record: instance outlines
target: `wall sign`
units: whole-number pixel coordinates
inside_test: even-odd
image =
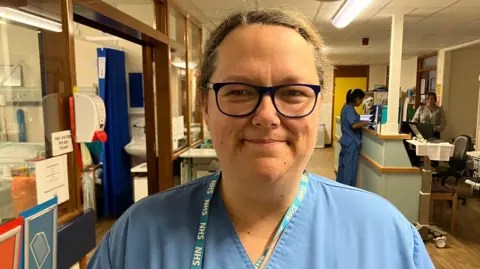
[[[106,73],[106,57],[99,57],[98,60],[98,75],[99,79],[105,79]]]
[[[57,156],[69,153],[73,151],[73,146],[72,141],[71,130],[67,130],[65,131],[52,133],[52,152],[53,156]]]
[[[69,200],[68,166],[67,161],[67,155],[62,155],[57,157],[56,157],[37,162],[36,163],[36,181],[37,199],[38,203],[42,203],[48,201],[54,197],[58,197],[58,203],[62,203]]]

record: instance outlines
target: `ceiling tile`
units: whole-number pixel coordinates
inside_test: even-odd
[[[418,17],[429,16],[439,10],[437,9],[439,8],[433,8],[429,7],[431,8],[415,8],[410,12],[407,15],[407,16],[412,17]]]
[[[259,4],[260,2],[260,7],[265,8],[274,8],[285,7],[304,8],[317,8],[320,4],[320,2],[315,0],[258,0]],[[248,0],[245,2],[257,2],[254,0],[248,1]]]
[[[234,9],[204,9],[203,12],[209,19],[214,20],[222,20],[236,10]]]
[[[416,8],[441,8],[446,6],[455,2],[457,0],[394,0],[387,6],[390,8],[402,8],[406,7],[411,8],[411,7]]]
[[[311,18],[318,12],[315,24],[329,49],[327,53],[329,59],[335,64],[361,64],[388,63],[389,58],[391,22],[387,17],[396,12],[406,13],[405,21],[403,55],[409,57],[420,55],[475,39],[480,39],[480,14],[475,6],[480,8],[480,0],[461,0],[452,5],[457,0],[376,0],[365,10],[347,27],[343,29],[337,29],[331,23],[332,18],[343,2],[327,2],[321,3],[315,0],[259,0],[261,7],[277,7],[297,10]],[[203,11],[208,22],[207,27],[213,28],[226,16],[232,11],[251,8],[256,0],[179,0],[179,2],[192,1],[198,6],[197,12]],[[361,45],[361,37],[370,37],[370,46],[366,47]],[[112,1],[136,1],[134,0],[108,0]],[[200,14],[192,12],[195,17]]]
[[[224,0],[220,1],[216,0],[192,0],[195,5],[199,8],[203,10],[204,9],[229,9],[240,8],[248,6],[244,1],[238,0]]]
[[[471,7],[476,7],[480,8],[480,1],[476,0],[461,0],[461,1],[455,4],[454,7],[468,7],[473,8]]]

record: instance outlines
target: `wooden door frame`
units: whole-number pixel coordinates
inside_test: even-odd
[[[67,130],[71,130],[69,99],[73,94],[73,89],[76,84],[76,73],[74,61],[73,38],[73,32],[70,27],[72,20],[71,12],[72,5],[70,0],[60,0],[58,4],[61,14],[61,18],[62,32],[59,33],[46,30],[39,30],[39,45],[41,72],[41,89],[42,87],[44,121],[46,158],[53,157],[51,150],[52,144],[51,137],[51,133]],[[59,205],[58,209],[59,223],[63,223],[80,214],[83,208],[81,191],[82,187],[80,173],[80,169],[77,164],[75,153],[67,153],[67,160],[69,184],[69,200]],[[59,115],[55,118],[50,118],[50,114]],[[53,109],[52,113],[48,109]]]
[[[74,0],[74,15],[75,21],[125,39],[142,46],[144,95],[145,107],[145,123],[147,146],[147,167],[148,189],[149,195],[174,187],[173,172],[172,126],[171,115],[171,109],[169,43],[168,31],[169,27],[168,16],[168,0],[156,0],[154,4],[155,23],[156,29],[102,1],[80,0]],[[157,91],[156,99],[153,90],[155,82]],[[152,66],[155,61],[155,70]],[[162,130],[156,133],[156,129]]]
[[[437,69],[437,65],[430,67],[425,67],[424,68],[423,63],[425,59],[437,56],[438,58],[438,52],[435,52],[427,54],[418,57],[417,62],[416,84],[415,101],[415,110],[419,106],[421,99],[420,89],[421,85],[421,74],[424,72],[436,71]],[[425,89],[428,90],[429,92],[429,89]],[[430,83],[429,81],[428,84]]]
[[[368,65],[335,65],[334,68],[333,84],[332,93],[332,108],[331,113],[332,117],[331,122],[331,131],[330,142],[333,146],[334,140],[334,136],[335,132],[334,127],[335,117],[334,113],[335,103],[335,86],[336,88],[335,82],[336,78],[345,77],[365,77],[367,80],[367,89],[368,91],[370,66]]]

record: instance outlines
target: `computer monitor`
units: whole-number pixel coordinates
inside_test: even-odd
[[[401,133],[412,133],[417,137],[421,136],[422,138],[426,140],[434,138],[433,126],[432,124],[428,124],[412,122],[402,122],[401,127]]]
[[[433,125],[432,124],[420,123],[416,123],[416,126],[422,135],[424,139],[428,139],[427,140],[435,137],[433,129]]]
[[[360,120],[363,121],[370,121],[371,115],[369,114],[365,115],[360,115]]]
[[[409,126],[411,130],[415,136],[416,137],[420,139],[425,139],[417,127],[416,124],[412,123],[409,123]]]

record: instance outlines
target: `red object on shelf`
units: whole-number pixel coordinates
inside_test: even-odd
[[[101,143],[105,143],[106,142],[108,137],[107,138],[107,134],[103,131],[98,131],[96,132],[95,132],[93,137],[92,140],[93,141],[98,141],[96,140],[103,142]]]

